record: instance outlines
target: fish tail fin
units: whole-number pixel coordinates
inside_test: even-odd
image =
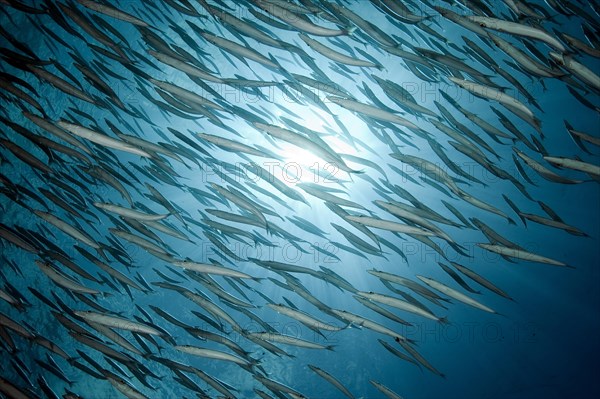
[[[325,349],[332,351],[334,351],[334,349],[336,345],[327,345]]]
[[[352,36],[356,30],[357,29],[355,25],[344,30],[344,33],[349,36]]]
[[[516,225],[516,223],[512,218],[508,217],[507,218],[508,223],[512,225]]]
[[[248,360],[251,366],[254,367],[260,365],[262,358],[260,359],[253,358],[249,358],[249,360]]]
[[[312,330],[314,331],[314,332],[319,335],[326,340],[327,340],[326,334],[325,336],[318,328],[316,328]]]
[[[566,129],[569,130],[573,130],[573,126],[566,120],[564,120],[564,124]]]
[[[444,325],[446,325],[450,324],[450,323],[447,318],[447,316],[445,316],[440,318],[439,317],[439,322]]]

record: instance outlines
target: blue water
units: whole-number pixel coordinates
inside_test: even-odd
[[[145,91],[162,102],[153,85],[61,28],[49,15],[32,15],[4,6],[1,26],[40,58],[56,60],[80,82],[82,91],[112,101],[86,81],[69,53],[78,53],[105,80],[128,109],[145,116],[138,118],[115,107],[104,108],[72,97],[3,59],[1,71],[29,82],[38,94],[25,90],[41,104],[51,122],[63,119],[112,135],[108,120],[124,132],[154,143],[168,143],[195,152],[197,161],[168,159],[171,170],[162,178],[148,159],[88,144],[97,157],[92,164],[112,168],[134,200],[156,213],[168,212],[149,196],[148,182],[189,219],[185,225],[172,214],[165,221],[192,239],[186,242],[156,231],[171,255],[200,262],[218,262],[263,280],[238,283],[239,291],[218,275],[213,277],[228,293],[257,306],[249,310],[279,332],[324,345],[334,345],[334,351],[304,349],[278,344],[294,358],[274,356],[226,325],[228,336],[252,355],[271,378],[313,398],[341,398],[343,394],[306,367],[313,364],[334,376],[358,398],[384,398],[369,381],[378,381],[405,398],[541,398],[594,397],[599,394],[597,356],[600,349],[600,303],[599,276],[600,194],[597,183],[581,172],[554,168],[520,141],[496,143],[438,93],[442,90],[465,108],[507,133],[490,106],[503,112],[524,136],[538,138],[549,155],[576,158],[598,165],[598,148],[585,142],[589,155],[572,141],[562,122],[566,119],[575,129],[598,137],[598,113],[581,104],[559,79],[536,79],[509,66],[504,52],[487,47],[476,35],[443,18],[424,3],[406,2],[416,14],[435,15],[423,23],[447,38],[446,44],[406,23],[415,41],[368,1],[339,2],[407,44],[439,51],[430,39],[484,74],[534,111],[544,136],[496,102],[477,98],[451,83],[440,68],[435,82],[426,82],[415,76],[400,58],[390,55],[358,28],[352,37],[312,38],[345,54],[350,45],[356,58],[365,59],[359,48],[383,66],[383,70],[347,66],[350,75],[303,43],[296,32],[269,27],[248,12],[247,5],[228,3],[232,14],[256,23],[278,39],[301,47],[330,79],[361,102],[374,104],[363,92],[366,85],[385,106],[400,112],[370,74],[393,81],[410,91],[417,103],[437,113],[437,101],[499,153],[499,160],[486,151],[488,159],[523,183],[534,202],[528,199],[508,181],[499,179],[447,143],[451,140],[423,117],[402,115],[432,135],[455,163],[485,184],[458,184],[469,194],[496,207],[513,219],[516,225],[422,182],[423,174],[389,156],[393,149],[375,135],[383,130],[324,98],[329,94],[310,88],[330,109],[332,116],[288,86],[269,86],[251,94],[224,84],[208,83],[223,99],[219,100],[182,73],[153,59],[134,25],[71,4],[86,16],[103,19],[128,41],[119,45],[142,72],[218,102],[228,110],[214,112],[226,129],[205,118],[186,119],[161,110],[141,94]],[[285,117],[316,132],[335,152],[364,158],[379,164],[391,184],[398,185],[444,217],[460,222],[440,201],[446,200],[467,218],[478,218],[506,238],[529,251],[564,262],[572,269],[516,260],[512,263],[475,245],[489,242],[479,230],[438,225],[470,256],[460,255],[443,240],[434,239],[448,259],[408,236],[371,229],[401,249],[408,261],[383,244],[384,256],[358,255],[336,244],[354,248],[330,223],[339,224],[373,245],[371,240],[332,212],[323,201],[303,191],[297,183],[316,183],[368,209],[344,209],[393,221],[393,217],[372,203],[376,200],[388,201],[372,183],[383,185],[384,175],[370,167],[347,160],[349,166],[365,173],[347,174],[307,151],[268,136],[245,121],[231,106],[239,107],[283,128]],[[412,326],[400,325],[363,306],[350,294],[307,274],[293,273],[310,293],[332,309],[342,309],[376,321],[416,342],[415,349],[445,377],[395,357],[378,343],[378,338],[402,350],[391,338],[356,325],[322,336],[266,306],[265,297],[284,305],[286,299],[316,318],[342,327],[342,323],[270,279],[285,283],[283,277],[246,259],[275,260],[314,269],[325,266],[348,280],[357,289],[399,297],[366,271],[374,268],[417,280],[416,275],[428,276],[468,295],[499,313],[493,315],[454,300],[444,309],[405,289],[449,324],[443,324],[388,307]],[[3,188],[12,193],[9,181],[37,193],[53,213],[109,246],[110,228],[125,226],[93,206],[94,200],[130,206],[117,190],[98,181],[84,183],[89,193],[72,184],[64,174],[81,181],[87,175],[80,160],[55,152],[55,160],[5,123],[0,137],[24,148],[55,170],[53,177],[80,191],[86,202],[82,218],[74,218],[42,194],[44,187],[76,207],[68,193],[18,158],[6,146],[0,147]],[[2,281],[6,291],[9,283],[32,305],[21,311],[0,300],[1,312],[61,347],[79,362],[93,368],[76,350],[83,351],[112,373],[122,374],[95,351],[74,340],[29,288],[34,288],[56,304],[60,300],[72,310],[91,310],[89,306],[52,282],[34,263],[38,257],[2,240]],[[248,59],[247,63],[203,40],[190,29],[187,20],[216,35],[242,43],[238,37],[207,16],[199,2],[191,2],[202,17],[186,16],[164,2],[110,2],[150,23],[163,40],[186,50],[216,76],[278,82],[291,78]],[[16,358],[30,370],[31,390],[44,398],[38,379],[41,375],[59,397],[68,389],[86,398],[117,398],[123,396],[108,383],[86,374],[62,358],[7,329],[19,350],[13,353],[3,338],[0,375],[22,389],[29,385],[13,366]],[[222,345],[196,339],[151,311],[150,305],[160,307],[184,323],[214,332],[219,331],[190,312],[203,309],[174,291],[154,286],[150,293],[102,285],[76,277],[84,285],[112,295],[95,297],[96,303],[127,318],[143,317],[142,308],[181,345],[193,345],[231,352]],[[258,332],[264,329],[196,281],[173,273],[174,267],[136,245],[115,237],[133,261],[130,268],[110,256],[110,266],[134,279],[139,273],[148,283],[166,281],[157,271],[191,290],[201,290],[236,320],[245,331]],[[75,249],[75,244],[98,256],[93,249],[58,230],[4,195],[1,201],[3,226],[40,232],[88,272],[110,278]],[[146,341],[153,354],[194,366],[234,387],[237,398],[257,398],[253,389],[268,390],[235,364],[179,353],[161,338],[156,340],[161,349]],[[298,238],[302,253],[285,238],[256,227],[229,222],[206,213],[207,208],[248,215],[211,189],[210,182],[244,191],[252,200],[277,213],[266,216],[269,223]],[[194,397],[194,392],[184,387],[167,367],[128,352],[162,379],[148,378],[151,390],[126,371],[123,377],[149,398]],[[462,35],[471,39],[528,89],[543,111],[535,108],[508,82],[450,44],[463,47]],[[486,278],[514,298],[508,301],[462,276],[480,295],[468,293],[440,268],[438,262],[458,262]],[[543,201],[565,221],[590,236],[584,238],[529,221],[526,226],[502,198],[503,193],[523,212],[545,215],[536,201]],[[424,139],[399,126],[383,129],[401,153],[417,156],[444,166]],[[532,185],[520,175],[512,159],[513,145],[561,176],[587,181],[571,185],[549,182],[524,164]],[[22,117],[21,109],[40,114],[25,102],[2,91],[2,117],[53,140],[66,144]],[[580,16],[562,16],[543,2],[527,2],[553,17],[540,23],[549,31],[565,32],[584,41]],[[231,153],[200,140],[194,133],[217,135],[278,154],[278,160]],[[247,46],[276,59],[285,71],[310,76],[311,70],[297,55],[245,38]],[[309,204],[291,200],[241,166],[254,161],[302,194]],[[205,217],[252,233],[253,240],[207,227]],[[45,361],[49,353],[72,383],[70,386],[35,362]],[[288,219],[295,216],[306,219],[326,233],[323,237],[306,232]],[[517,21],[507,7],[497,2],[487,2],[496,17]],[[591,56],[577,53],[574,58],[598,74],[600,62]],[[179,130],[211,155],[201,154],[167,129]],[[240,261],[218,249],[203,232],[210,231]],[[70,25],[92,44],[108,49],[66,17]],[[588,4],[576,3],[598,27],[599,17]],[[197,376],[187,375],[212,397],[219,395]],[[45,209],[24,191],[20,197],[31,209]],[[192,48],[169,24],[184,30],[197,46]],[[42,24],[74,49],[69,49],[40,29]],[[353,147],[332,115],[339,119],[356,142]],[[552,49],[539,41],[530,41],[545,56]],[[592,89],[582,95],[594,105],[600,100]],[[504,39],[526,51],[517,37],[501,34]],[[313,23],[335,28],[321,16],[312,16]],[[189,188],[206,191],[211,197],[193,196]],[[466,7],[453,7],[461,16],[474,14]],[[1,46],[21,53],[3,36]],[[418,185],[394,171],[390,164],[408,174]],[[43,68],[68,80],[54,65]],[[135,50],[159,68],[154,69],[136,55]],[[394,193],[386,192],[393,200],[409,203]],[[115,350],[126,351],[95,333]],[[151,171],[154,180],[131,165]],[[138,347],[128,331],[119,332]],[[110,71],[123,76],[123,81],[110,76]],[[116,43],[121,39],[105,30]]]

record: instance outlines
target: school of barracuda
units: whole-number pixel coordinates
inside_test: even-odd
[[[529,192],[536,184],[569,187],[600,182],[597,158],[600,137],[577,128],[579,115],[563,115],[565,126],[546,126],[541,123],[542,108],[530,85],[567,87],[570,98],[597,118],[600,78],[596,73],[600,51],[600,3],[579,1],[389,0],[361,1],[370,12],[357,14],[354,0],[244,0],[42,1],[32,5],[18,0],[2,0],[1,97],[2,269],[0,339],[3,362],[0,395],[9,398],[178,397],[265,398],[320,398],[318,392],[300,392],[292,381],[279,380],[271,374],[272,357],[282,364],[300,362],[346,397],[360,397],[345,386],[355,377],[331,372],[310,362],[310,351],[338,351],[326,338],[359,330],[366,339],[377,340],[397,362],[445,377],[432,356],[421,356],[423,347],[399,332],[411,322],[452,323],[453,308],[470,306],[487,313],[500,313],[486,304],[493,295],[511,301],[511,295],[486,277],[486,268],[466,263],[472,253],[455,236],[461,228],[478,232],[477,250],[497,254],[508,268],[535,262],[567,270],[577,266],[545,254],[550,241],[531,251],[499,233],[497,226],[536,223],[574,235],[587,235]],[[435,278],[401,249],[406,241],[437,251],[446,279]],[[280,331],[267,322],[274,313],[302,324],[322,338],[317,340]],[[437,86],[434,106],[428,106],[404,84],[409,81]],[[544,144],[568,134],[579,152],[547,153]],[[302,263],[264,253],[284,247],[320,260]],[[375,293],[349,281],[349,270],[365,281],[380,280],[385,285]],[[496,179],[490,185],[461,166],[475,163]],[[560,32],[562,19],[580,19],[580,33]],[[353,306],[342,310],[328,304],[332,295],[348,297]],[[386,398],[400,398],[383,381],[369,381]],[[40,347],[38,359],[23,358],[19,347]],[[539,208],[538,214],[519,209],[524,198]],[[86,380],[95,380],[106,393],[90,392]],[[331,266],[322,259],[353,260],[351,264]],[[480,107],[491,108],[497,120],[480,116]],[[325,282],[318,291],[305,287],[313,279]],[[177,313],[167,310],[173,300],[182,303]],[[434,210],[430,202],[443,204],[444,213]],[[449,28],[457,30],[456,38],[445,34]],[[470,217],[476,209],[486,217]]]

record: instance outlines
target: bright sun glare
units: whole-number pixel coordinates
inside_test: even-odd
[[[281,163],[276,165],[270,170],[279,180],[292,187],[299,183],[331,183],[337,180],[348,180],[348,173],[341,170],[337,162],[328,161],[307,150],[281,140],[276,140],[281,153],[284,157]],[[303,111],[300,115],[304,114],[304,118],[296,122],[305,128],[317,133],[326,145],[336,154],[340,156],[346,155],[356,155],[356,149],[348,144],[342,138],[330,132],[339,132],[339,127],[331,115],[313,107],[309,112]],[[283,126],[302,135],[307,135],[299,129]],[[277,117],[281,117],[281,112],[276,112]],[[352,167],[346,159],[345,164]]]

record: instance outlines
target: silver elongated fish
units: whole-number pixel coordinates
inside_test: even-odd
[[[89,95],[78,88],[69,83],[63,79],[49,72],[44,69],[31,65],[27,67],[35,74],[35,75],[49,83],[65,93],[78,98],[93,104],[96,104],[96,101]]]
[[[336,62],[348,65],[362,67],[367,67],[382,68],[381,65],[378,65],[366,60],[363,60],[351,57],[334,50],[307,36],[303,34],[300,34],[299,37],[311,48],[317,52],[330,59]]]
[[[586,236],[588,235],[577,228],[569,225],[559,220],[551,219],[543,217],[538,215],[520,212],[518,213],[521,217],[531,221],[551,227],[556,228],[562,229],[574,235]]]
[[[511,111],[535,127],[539,129],[540,122],[529,108],[519,100],[497,89],[470,81],[453,77],[449,77],[449,80],[475,95],[485,99],[497,101],[504,105]]]
[[[415,24],[429,18],[428,16],[418,15],[412,13],[408,7],[401,2],[393,0],[371,0],[372,3],[378,7],[383,8],[381,2],[388,9],[390,10],[389,15],[403,22],[408,23]]]
[[[396,308],[422,316],[426,318],[440,322],[445,322],[445,318],[440,318],[436,316],[432,313],[420,307],[406,301],[393,297],[386,295],[373,292],[365,292],[359,291],[357,294],[373,301],[382,303]]]
[[[497,253],[501,255],[513,258],[542,263],[548,264],[556,266],[569,267],[568,265],[562,262],[526,251],[522,249],[511,248],[496,244],[492,244],[478,243],[478,246],[489,251]]]
[[[182,233],[176,229],[161,223],[153,221],[146,221],[142,223],[146,226],[162,232],[173,237],[186,241],[192,242],[189,237]]]
[[[368,35],[384,46],[392,47],[396,47],[399,45],[392,38],[376,25],[368,21],[345,6],[332,3],[330,5],[337,15],[344,17],[351,21]]]
[[[35,262],[42,272],[48,276],[53,282],[62,287],[74,292],[95,295],[100,293],[100,291],[86,287],[82,285],[74,280],[60,273],[47,263],[36,260]]]
[[[30,152],[16,144],[10,141],[0,138],[0,146],[4,147],[11,151],[15,156],[33,168],[37,169],[42,172],[48,174],[52,174],[53,170],[44,162],[30,153]]]
[[[564,177],[557,174],[547,168],[523,152],[519,150],[515,147],[513,147],[514,152],[530,167],[547,180],[559,183],[566,184],[575,184],[582,183],[582,180],[575,180]]]
[[[197,272],[209,274],[225,276],[237,278],[248,279],[252,279],[253,277],[245,273],[241,272],[229,268],[212,264],[200,263],[187,260],[181,261],[175,261],[171,263],[179,267]]]
[[[279,343],[309,349],[324,349],[328,350],[333,351],[334,347],[333,345],[323,345],[313,342],[305,340],[289,335],[272,332],[260,332],[258,333],[249,333],[249,335],[257,337],[266,341]]]
[[[550,34],[540,29],[531,26],[490,17],[476,16],[468,16],[469,20],[478,24],[482,27],[514,35],[526,37],[542,41],[562,52],[566,52],[567,50],[565,46],[556,38]]]
[[[212,359],[221,360],[232,362],[244,366],[249,366],[252,364],[250,362],[244,359],[234,355],[225,352],[189,345],[178,345],[173,348],[179,351],[197,356],[204,357]]]
[[[41,218],[47,222],[51,224],[60,230],[74,238],[97,250],[101,248],[99,244],[88,234],[70,225],[64,221],[57,217],[47,212],[36,210],[35,209],[34,213]]]
[[[277,272],[298,273],[310,274],[316,277],[320,277],[319,273],[315,270],[307,267],[295,264],[279,262],[275,261],[265,261],[253,258],[248,259],[252,261],[261,266]]]
[[[110,328],[102,324],[91,321],[87,321],[87,324],[103,335],[123,348],[132,352],[140,356],[144,356],[143,352],[142,352],[132,344],[126,339],[116,332]]]
[[[207,107],[219,110],[225,110],[221,106],[212,101],[201,96],[187,89],[181,87],[169,82],[159,80],[150,77],[149,82],[181,99],[203,107]]]
[[[233,54],[237,54],[244,58],[247,58],[266,66],[277,70],[280,66],[275,63],[255,50],[249,48],[227,39],[213,35],[207,32],[200,32],[201,36],[206,40],[211,43]]]
[[[401,396],[394,392],[389,388],[382,384],[374,380],[370,380],[370,383],[377,389],[385,395],[390,399],[403,399]]]
[[[23,305],[20,300],[16,298],[4,289],[0,289],[0,298],[8,303],[12,306],[18,309],[22,308],[24,306]]]
[[[576,61],[571,55],[567,55],[559,53],[553,51],[549,53],[549,54],[552,59],[559,64],[571,72],[584,82],[591,86],[597,93],[600,92],[600,76],[592,70],[588,68],[581,63]]]
[[[436,235],[434,232],[421,228],[386,220],[371,217],[362,215],[360,216],[353,216],[351,215],[346,217],[346,219],[366,226],[400,233],[427,236],[432,236]]]
[[[86,139],[102,146],[127,152],[144,157],[151,158],[151,154],[125,142],[120,140],[118,140],[104,134],[96,132],[86,127],[68,122],[64,120],[59,120],[56,125],[79,137]]]
[[[350,399],[354,399],[355,398],[349,390],[337,379],[327,372],[313,365],[309,364],[308,365],[309,368],[321,377],[334,386]]]
[[[461,190],[456,184],[452,177],[440,166],[429,160],[415,156],[397,153],[393,153],[389,155],[401,161],[401,162],[409,164],[418,171],[428,176],[434,176],[436,181],[444,183],[454,194],[460,195]]]
[[[254,373],[253,378],[254,378],[266,387],[274,392],[280,392],[287,393],[295,399],[306,399],[306,397],[296,390],[293,389],[286,385],[263,376]]]
[[[121,133],[116,133],[119,138],[127,142],[132,145],[136,146],[143,150],[150,153],[155,153],[169,157],[183,163],[182,158],[177,154],[169,149],[136,136],[129,135]]]
[[[218,319],[222,319],[228,322],[232,326],[234,330],[238,331],[242,331],[242,329],[239,325],[230,315],[217,305],[211,301],[202,296],[187,290],[183,291],[183,295],[187,298],[191,300],[199,305]]]
[[[600,49],[595,49],[597,48],[592,47],[581,40],[577,38],[567,34],[563,32],[561,35],[564,40],[572,47],[584,52],[587,54],[600,59]]]
[[[20,323],[14,320],[8,316],[1,312],[0,313],[0,326],[5,327],[15,332],[25,338],[30,339],[34,339],[35,335]]]
[[[233,193],[225,188],[216,184],[217,183],[211,183],[211,186],[220,194],[228,200],[232,202],[241,208],[246,209],[257,217],[261,223],[265,226],[267,225],[267,221],[265,217],[259,208],[253,202],[248,199],[241,196]]]
[[[462,15],[454,12],[454,11],[444,8],[440,6],[434,5],[433,8],[438,12],[445,18],[475,33],[483,38],[487,37],[487,32],[480,24],[473,21],[467,16]]]
[[[382,334],[387,335],[395,339],[405,341],[408,339],[400,334],[383,325],[378,323],[359,315],[344,310],[332,309],[331,308],[331,312],[338,317],[348,322],[349,323],[359,327],[364,327],[371,330]]]
[[[491,313],[498,313],[492,309],[465,295],[460,292],[449,287],[433,279],[419,275],[415,276],[432,288],[437,290],[442,293],[450,297],[469,305],[485,311]]]
[[[92,204],[96,207],[121,216],[137,220],[144,222],[153,221],[158,221],[163,219],[169,216],[169,214],[159,214],[155,215],[142,212],[132,209],[123,207],[113,204],[107,203],[95,202]]]
[[[23,116],[24,116],[38,126],[48,132],[58,137],[68,143],[78,148],[86,153],[86,154],[91,155],[92,153],[88,147],[84,145],[77,139],[55,125],[49,120],[31,113],[27,112],[23,112]]]
[[[143,291],[142,287],[137,284],[137,283],[127,276],[114,268],[102,262],[95,260],[93,263],[109,275],[117,280],[122,283],[141,291]]]
[[[444,299],[434,292],[412,280],[398,275],[374,269],[369,269],[367,272],[383,280],[387,280],[387,281],[402,285],[408,288],[422,296],[435,299]]]
[[[464,192],[461,192],[461,198],[475,206],[490,212],[498,215],[506,219],[511,225],[516,223],[507,215],[502,211],[496,207],[485,202],[475,197]]]
[[[134,16],[109,5],[101,3],[91,0],[76,0],[85,7],[103,14],[138,26],[147,27],[150,25],[142,20]]]
[[[287,142],[310,152],[320,158],[339,167],[340,169],[349,173],[358,173],[358,171],[353,170],[347,166],[341,157],[337,156],[333,150],[322,145],[314,142],[307,137],[287,129],[282,128],[278,126],[256,122],[252,124],[257,128],[276,138]]]
[[[315,185],[304,183],[299,183],[296,185],[309,194],[321,199],[327,202],[341,206],[345,206],[353,208],[365,209],[363,206],[352,201],[340,197],[332,194],[322,189]]]
[[[267,304],[268,307],[274,310],[279,313],[287,316],[297,320],[304,324],[310,328],[314,328],[319,329],[330,331],[340,331],[343,327],[338,327],[324,322],[313,317],[304,312],[290,308],[281,304]]]
[[[574,159],[563,157],[548,156],[544,156],[545,160],[555,165],[587,173],[596,177],[600,177],[600,166],[593,164]]]
[[[3,377],[0,377],[0,392],[10,398],[15,399],[31,399],[32,397],[28,390],[26,391],[9,380]]]
[[[481,276],[470,269],[455,262],[449,262],[462,273],[474,281],[495,293],[508,299],[513,299],[509,295],[486,279]]]
[[[147,250],[152,253],[168,255],[167,251],[160,246],[148,240],[137,235],[131,233],[127,231],[114,228],[109,228],[109,231],[114,235],[125,240],[135,244]]]
[[[419,130],[418,126],[406,119],[400,116],[382,109],[375,106],[363,103],[352,99],[332,96],[327,96],[327,100],[328,100],[346,109],[380,120],[393,123],[410,128],[410,129]]]
[[[324,36],[328,37],[348,35],[352,33],[354,29],[332,29],[317,25],[305,19],[299,17],[292,12],[274,3],[262,0],[256,0],[256,4],[264,11],[294,27],[296,29],[309,34],[317,36]]]
[[[218,146],[228,151],[233,152],[244,152],[244,153],[260,157],[270,157],[268,154],[253,147],[244,144],[237,141],[227,139],[219,136],[202,133],[196,133],[196,137],[197,136],[202,139]]]
[[[319,14],[323,10],[317,6],[313,5],[310,1],[300,1],[301,4],[296,4],[292,2],[285,0],[260,0],[262,1],[276,5],[292,12],[299,15],[312,14]]]
[[[293,46],[279,40],[275,39],[253,25],[225,11],[215,7],[209,6],[207,11],[208,11],[223,24],[230,27],[246,36],[251,37],[260,42],[273,47],[280,48],[293,47]],[[286,4],[292,4],[291,2]]]
[[[105,377],[109,382],[112,385],[120,392],[128,398],[131,399],[150,399],[123,379],[111,373],[111,375],[106,375]]]
[[[600,138],[591,135],[577,130],[572,127],[566,120],[565,125],[567,130],[578,146],[587,152],[588,151],[581,142],[582,140],[600,147]]]
[[[166,54],[153,50],[149,50],[148,53],[161,62],[187,74],[187,75],[192,76],[209,81],[216,83],[223,83],[224,81],[220,78],[213,75],[197,67],[187,63],[186,62]]]
[[[308,205],[308,203],[304,197],[297,191],[279,179],[274,174],[263,168],[259,164],[253,163],[254,164],[244,165],[247,170],[263,180],[291,199],[302,202]]]
[[[507,41],[496,35],[488,34],[493,43],[495,44],[503,51],[511,57],[522,67],[528,72],[535,75],[545,77],[557,77],[565,75],[559,71],[555,71],[549,68],[545,65],[537,61]]]
[[[97,323],[108,327],[127,330],[140,333],[161,336],[165,334],[155,328],[148,325],[126,319],[121,317],[90,311],[74,311],[75,314],[85,320]]]

